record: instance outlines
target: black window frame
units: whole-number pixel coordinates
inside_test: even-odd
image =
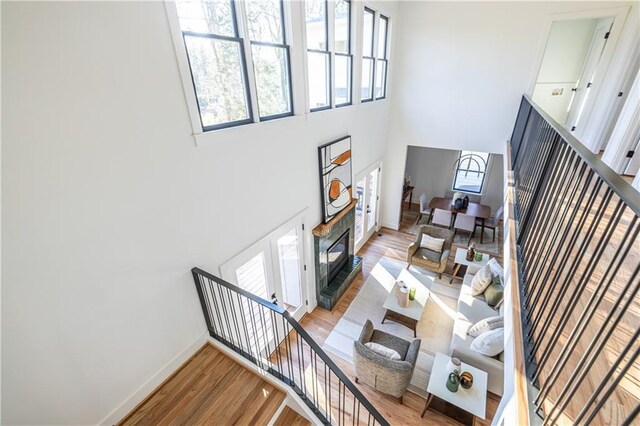
[[[290,47],[287,41],[287,33],[285,25],[285,17],[284,0],[279,0],[280,10],[280,19],[282,35],[282,43],[283,44],[251,40],[250,35],[247,34],[250,45],[264,46],[285,49],[287,64],[287,77],[289,89],[289,101],[290,111],[288,112],[262,117],[260,114],[259,99],[256,76],[255,65],[253,72],[256,88],[256,103],[258,115],[258,120],[261,122],[292,116],[294,115],[293,94],[293,89],[291,71],[291,64]],[[251,52],[252,64],[253,62],[253,52]]]
[[[307,44],[306,48],[307,54],[307,68],[309,67],[308,52],[327,55],[327,95],[328,105],[314,108],[310,107],[310,96],[307,100],[307,104],[310,112],[316,112],[331,109],[333,104],[332,83],[332,68],[331,51],[329,48],[329,0],[324,0],[325,6],[325,50],[315,49],[309,49]],[[306,19],[306,10],[305,13],[305,37],[307,36]],[[307,80],[309,77],[309,69],[307,69]],[[309,88],[309,84],[307,84],[307,89]],[[306,0],[305,2],[305,8],[306,6]]]
[[[483,191],[490,159],[492,154],[487,154],[487,159],[483,171],[468,169],[461,168],[462,160],[462,151],[461,149],[456,165],[452,186],[452,190],[455,191],[472,194],[481,195]],[[479,192],[469,190],[467,189],[457,188],[456,185],[459,172],[469,172],[477,174],[482,173],[482,179]],[[467,151],[474,154],[479,152],[477,151]]]
[[[379,18],[380,21],[385,20],[386,24],[385,26],[384,43],[383,58],[376,57],[376,67],[375,72],[377,72],[377,66],[378,62],[384,62],[384,74],[382,78],[382,97],[375,96],[375,79],[374,82],[374,89],[373,89],[375,100],[381,100],[386,98],[387,90],[388,61],[388,44],[389,22],[389,17],[386,16],[380,13]],[[380,30],[380,25],[378,25],[378,33]],[[378,38],[379,40],[379,33]]]
[[[210,33],[202,33],[198,32],[181,30],[182,39],[188,63],[191,81],[194,93],[200,123],[203,133],[205,132],[249,124],[254,122],[254,116],[250,91],[246,57],[246,53],[244,47],[244,39],[239,36],[237,20],[237,15],[234,0],[229,0],[231,11],[234,36],[228,36]],[[196,37],[214,39],[239,43],[240,60],[242,69],[242,75],[244,86],[244,95],[249,118],[232,121],[215,125],[204,126],[201,110],[192,66],[192,62],[187,45],[186,37]]]
[[[348,24],[347,35],[348,33],[347,49],[347,53],[338,52],[335,46],[335,11],[334,14],[334,24],[333,22],[334,30],[334,55],[348,58],[350,66],[349,69],[349,101],[338,104],[336,101],[335,106],[337,108],[353,105],[353,65],[352,42],[352,10],[353,5],[351,0],[344,0],[348,5],[348,16],[347,20]],[[335,87],[334,88],[334,102],[336,98]],[[337,62],[338,61],[334,61],[334,67]],[[334,72],[335,74],[335,67]]]
[[[375,97],[375,85],[376,57],[375,59],[376,52],[374,51],[376,34],[375,29],[376,12],[365,5],[363,15],[363,35],[364,33],[364,14],[369,13],[373,15],[371,33],[371,56],[365,56],[363,50],[362,63],[366,60],[371,61],[372,65],[372,69],[370,74],[369,83],[371,98],[361,98],[361,103],[370,102],[374,101]],[[360,93],[362,97],[362,87],[360,87]]]

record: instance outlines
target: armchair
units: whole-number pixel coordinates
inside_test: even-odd
[[[450,230],[429,225],[424,225],[419,227],[417,238],[408,248],[407,253],[407,257],[408,267],[412,264],[420,266],[438,273],[441,279],[443,273],[446,269],[447,263],[454,237],[454,232]],[[445,241],[443,247],[442,253],[419,247],[423,233],[435,238],[443,238]]]
[[[395,336],[379,330],[375,330],[372,322],[367,320],[358,340],[354,342],[353,354],[356,373],[356,383],[364,383],[383,393],[393,396],[402,404],[402,397],[409,385],[417,361],[421,340],[416,338],[410,342]],[[374,342],[394,350],[400,354],[401,360],[393,360],[376,353],[364,345],[369,342]]]

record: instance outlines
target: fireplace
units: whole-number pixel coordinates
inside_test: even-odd
[[[345,233],[340,236],[328,250],[327,253],[328,282],[331,282],[346,264],[349,257],[349,229]]]
[[[313,229],[314,240],[316,295],[318,305],[328,310],[332,309],[351,284],[362,268],[362,258],[354,254],[354,250],[355,206],[358,200],[353,200],[350,206],[343,210],[327,223],[320,224]]]

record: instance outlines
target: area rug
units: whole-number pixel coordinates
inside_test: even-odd
[[[367,319],[371,320],[376,328],[408,340],[413,340],[413,332],[408,328],[390,321],[381,324],[385,311],[382,306],[397,280],[403,280],[409,287],[425,286],[429,293],[429,297],[422,316],[417,325],[417,335],[422,341],[416,366],[409,389],[418,395],[426,396],[426,389],[436,352],[448,353],[457,309],[457,301],[460,290],[460,284],[449,285],[448,280],[438,279],[437,275],[421,268],[406,268],[406,263],[382,257],[373,269],[357,295],[324,342],[323,349],[353,363],[352,350],[354,341],[358,339],[363,326]]]
[[[472,241],[475,242],[476,249],[483,252],[499,254],[499,235],[496,234],[496,241],[492,242],[492,231],[488,229],[484,230],[483,244],[480,243],[480,235],[481,229],[477,229],[474,237]],[[454,236],[454,243],[458,245],[466,247],[469,241],[469,233],[462,233]],[[429,215],[425,215],[418,223],[414,223],[406,232],[417,235],[419,226],[426,224]],[[495,229],[497,234],[500,229]]]

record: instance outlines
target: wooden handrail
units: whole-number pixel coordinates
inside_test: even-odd
[[[513,324],[512,329],[513,334],[512,345],[515,369],[513,378],[514,382],[515,419],[514,425],[525,426],[530,424],[528,392],[528,384],[524,348],[524,344],[520,283],[518,261],[515,210],[515,192],[513,171],[511,167],[511,145],[508,141],[506,145],[507,184],[506,202],[507,206],[507,222],[503,226],[508,233],[506,241],[508,249],[507,256],[508,261],[509,279],[511,283],[511,303]]]

